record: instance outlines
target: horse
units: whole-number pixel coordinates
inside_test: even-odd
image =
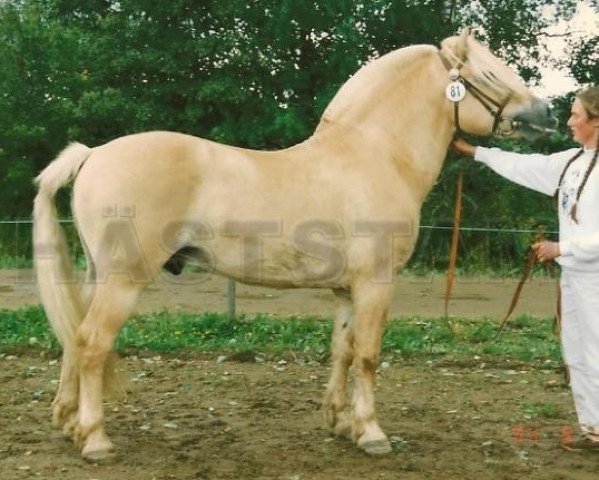
[[[234,147],[175,132],[154,131],[123,136],[93,149],[79,143],[71,144],[37,176],[38,192],[34,202],[34,259],[41,299],[50,323],[63,349],[59,387],[53,405],[53,423],[73,439],[85,461],[101,462],[115,457],[116,448],[106,434],[103,398],[113,378],[113,344],[144,288],[166,269],[176,274],[191,259],[218,274],[242,282],[282,288],[306,287],[332,289],[335,299],[331,352],[332,372],[324,394],[323,409],[326,423],[335,435],[346,437],[370,456],[390,453],[392,445],[377,421],[374,392],[383,331],[391,301],[394,275],[407,263],[417,239],[421,206],[437,178],[456,129],[481,137],[500,132],[512,137],[555,126],[547,105],[529,91],[522,80],[475,38],[468,29],[441,42],[440,46],[414,45],[395,50],[363,66],[337,91],[311,137],[295,146],[275,151],[261,151]],[[72,182],[71,206],[76,228],[88,263],[82,287],[75,282],[64,233],[58,222],[54,197],[59,189]],[[353,366],[353,392],[348,392],[349,367]]]

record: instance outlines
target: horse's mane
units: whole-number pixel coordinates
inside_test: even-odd
[[[522,92],[526,91],[526,87],[518,75],[505,65],[492,53],[472,36],[468,37],[468,44],[467,63],[472,77],[471,81],[478,84],[484,91],[490,95],[499,99],[505,98],[509,94],[515,92]],[[442,42],[441,46],[441,50],[451,56],[459,37],[450,37]]]
[[[431,45],[416,45],[398,49],[374,60],[359,69],[339,90],[325,110],[316,131],[320,131],[327,125],[336,123],[349,116],[363,105],[367,109],[385,100],[390,88],[401,88],[401,78],[416,68],[421,68],[421,61],[438,52],[437,48]],[[511,93],[526,92],[526,87],[517,75],[470,35],[468,42],[467,64],[470,79],[491,96],[501,100]],[[458,63],[455,51],[460,37],[446,38],[441,45],[441,50],[451,58],[453,64]]]
[[[428,54],[436,52],[436,48],[430,45],[416,45],[398,49],[371,61],[360,69],[344,83],[325,110],[317,130],[322,128],[325,123],[334,122],[341,117],[347,114],[357,102],[368,104],[368,98],[379,98],[385,95],[385,89],[391,86],[400,87],[399,79],[406,69],[414,67],[418,61]]]

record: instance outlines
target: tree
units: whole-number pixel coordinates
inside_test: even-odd
[[[553,6],[561,17],[573,14],[575,0],[491,0],[487,1],[443,0],[329,0],[227,0],[171,0],[167,2],[144,0],[5,0],[0,6],[0,83],[3,94],[0,99],[0,216],[29,216],[34,190],[31,180],[69,141],[77,140],[93,146],[125,134],[154,129],[174,130],[246,147],[271,149],[289,146],[305,139],[314,129],[323,111],[339,87],[364,63],[395,48],[418,43],[436,43],[467,25],[477,27],[478,35],[532,81],[539,76],[533,61],[544,58],[543,30],[552,20],[542,15],[543,9]],[[576,64],[577,75],[593,75],[591,61]],[[473,185],[473,203],[477,202],[479,186]],[[441,213],[427,206],[424,213]],[[442,177],[453,175],[449,168]]]

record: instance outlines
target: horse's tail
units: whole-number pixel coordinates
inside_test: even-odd
[[[76,332],[85,315],[86,308],[74,277],[74,272],[71,262],[65,234],[58,221],[54,198],[58,190],[75,177],[93,149],[78,143],[72,143],[59,156],[42,171],[36,179],[39,190],[34,202],[33,227],[34,260],[41,299],[49,321],[59,341],[65,350],[73,351],[76,345]]]

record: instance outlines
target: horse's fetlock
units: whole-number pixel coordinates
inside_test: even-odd
[[[375,373],[379,363],[379,355],[373,355],[371,356],[361,356],[357,358],[355,363],[358,369],[370,373]]]
[[[76,425],[74,429],[74,433],[76,442],[80,447],[85,444],[90,435],[99,430],[103,431],[104,425],[103,420],[98,420],[94,422],[87,425],[81,423],[80,419]]]

